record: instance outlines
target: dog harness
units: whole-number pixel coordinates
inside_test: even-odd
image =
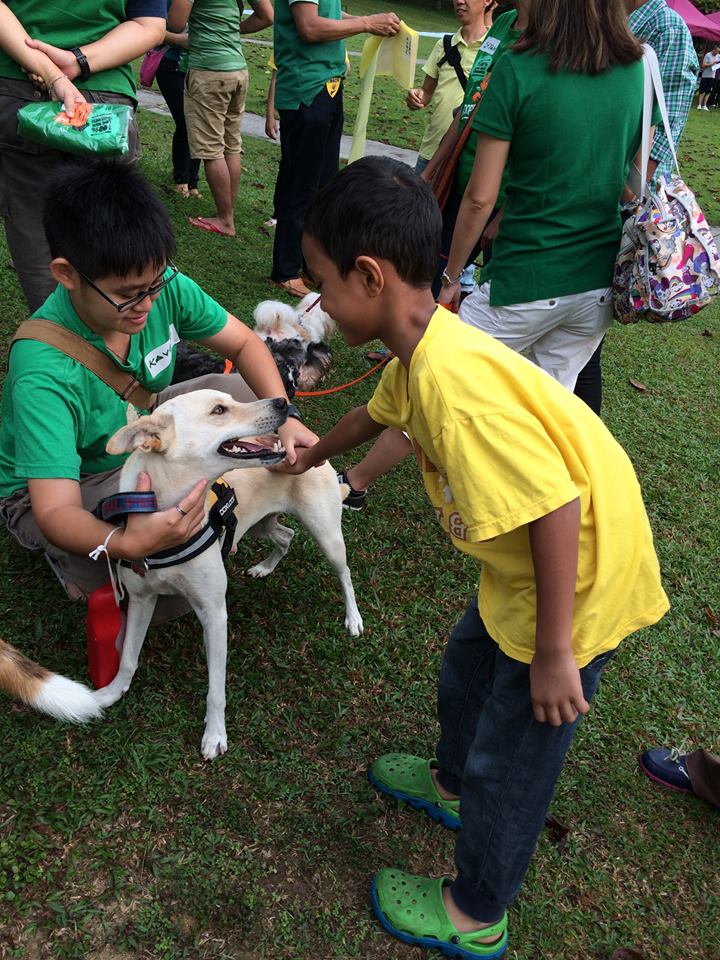
[[[121,565],[129,567],[142,577],[149,570],[165,568],[184,563],[203,553],[224,534],[221,550],[223,562],[231,550],[237,522],[234,512],[237,502],[235,491],[221,478],[211,486],[211,495],[214,499],[209,511],[207,524],[196,534],[184,543],[149,556],[140,561],[120,560]],[[158,506],[155,492],[122,492],[105,498],[98,503],[93,512],[99,519],[114,523],[123,522],[130,513],[157,512]]]

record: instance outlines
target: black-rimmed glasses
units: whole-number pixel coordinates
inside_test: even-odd
[[[151,297],[156,295],[174,279],[178,275],[179,271],[170,258],[168,258],[166,269],[170,267],[171,273],[163,277],[160,281],[128,300],[120,303],[117,302],[107,294],[88,277],[76,268],[77,272],[82,278],[87,283],[107,302],[113,306],[119,312],[123,312],[129,309],[149,296]]]

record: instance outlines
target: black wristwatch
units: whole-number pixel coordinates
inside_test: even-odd
[[[89,63],[86,56],[79,47],[70,48],[70,51],[75,57],[78,63],[80,70],[80,78],[85,79],[90,75],[91,71]]]
[[[287,410],[287,414],[288,418],[294,418],[304,424],[304,418],[295,404],[289,402]]]

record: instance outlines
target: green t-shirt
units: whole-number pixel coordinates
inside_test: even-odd
[[[640,145],[643,92],[643,67],[641,61],[593,75],[564,71],[550,72],[546,56],[540,53],[507,51],[493,69],[492,76],[473,123],[479,131],[511,143],[506,170],[507,189],[504,216],[489,265],[483,271],[481,281],[491,280],[490,304],[499,306],[573,294],[610,286],[621,234],[620,197],[631,163]]]
[[[341,40],[318,43],[305,43],[297,32],[290,7],[295,0],[276,0],[274,28],[274,55],[277,68],[275,103],[278,109],[297,109],[301,104],[310,105],[327,81],[335,77],[345,77],[345,42]],[[341,0],[309,0],[318,4],[318,16],[329,19],[342,20]]]
[[[236,0],[194,0],[188,23],[189,43],[188,69],[196,70],[219,71],[235,71],[248,68],[241,46],[240,35],[241,12]]]
[[[113,456],[104,451],[108,439],[127,422],[127,403],[87,368],[50,346],[36,341],[20,340],[12,348],[3,390],[0,429],[0,498],[26,487],[28,479],[79,479],[82,473],[98,473],[121,466],[127,456]],[[144,330],[131,337],[128,360],[122,364],[106,347],[103,340],[79,320],[66,289],[60,285],[33,316],[54,321],[80,335],[110,356],[121,369],[136,376],[146,388],[156,392],[171,384],[177,340],[201,340],[220,332],[227,322],[227,312],[192,280],[180,273],[160,294],[150,310]]]
[[[511,10],[497,18],[484,40],[476,56],[469,75],[459,117],[459,130],[462,130],[470,117],[477,102],[482,97],[482,85],[489,70],[508,47],[520,36],[520,32],[512,29],[518,15],[517,10]],[[459,158],[454,185],[454,190],[462,196],[467,185],[472,171],[478,134],[474,125]]]
[[[64,49],[89,44],[100,39],[111,30],[125,21],[126,0],[73,0],[72,5],[65,0],[6,0],[6,5],[11,9],[30,36]],[[117,93],[135,99],[136,90],[131,65],[121,66],[92,74],[85,80],[77,79],[73,81],[79,89]],[[27,81],[27,76],[16,62],[0,49],[0,77]]]

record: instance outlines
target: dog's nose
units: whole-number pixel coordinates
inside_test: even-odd
[[[281,412],[285,412],[288,407],[288,403],[286,399],[282,398],[274,398],[272,401],[272,405],[277,411]]]

